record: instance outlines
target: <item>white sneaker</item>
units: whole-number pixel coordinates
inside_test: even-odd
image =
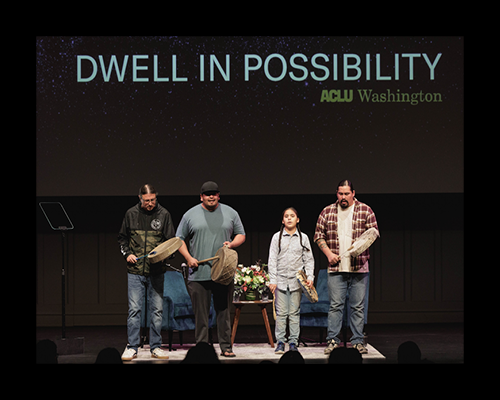
[[[125,361],[130,361],[135,358],[137,357],[137,351],[132,348],[127,348],[123,353],[121,357],[122,360]]]
[[[167,353],[163,350],[161,348],[157,347],[151,353],[151,357],[157,358],[160,359],[167,359],[169,358],[168,353]]]

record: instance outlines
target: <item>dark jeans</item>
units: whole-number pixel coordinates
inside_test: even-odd
[[[232,302],[234,287],[233,281],[228,285],[223,285],[210,281],[188,281],[188,291],[191,298],[195,315],[195,337],[196,343],[209,341],[209,313],[211,301],[211,295],[213,293],[214,305],[217,321],[217,331],[219,343],[222,352],[231,348],[231,333],[230,310],[229,306]]]
[[[349,326],[353,334],[350,340],[353,345],[363,342],[363,333],[365,314],[364,316],[365,299],[368,282],[368,273],[350,273],[336,272],[328,274],[328,284],[330,304],[328,315],[328,321],[327,340],[333,340],[337,343],[340,343],[339,334],[342,327],[343,315],[346,297],[350,298],[347,305],[350,309],[350,317]]]
[[[149,301],[148,310],[150,317],[150,329],[149,333],[150,349],[153,350],[158,347],[161,347],[162,341],[161,330],[162,326],[164,274],[146,277],[128,273],[128,304],[129,306],[127,324],[128,340],[128,348],[132,348],[137,351],[140,344],[141,314],[145,293],[146,286]]]

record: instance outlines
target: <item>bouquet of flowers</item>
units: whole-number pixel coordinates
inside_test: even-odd
[[[242,264],[238,265],[234,279],[235,288],[235,292],[240,295],[244,293],[252,292],[258,291],[262,296],[262,293],[266,288],[269,281],[269,274],[263,269],[268,265],[264,264],[261,264],[260,261],[255,265],[248,267],[243,266]]]

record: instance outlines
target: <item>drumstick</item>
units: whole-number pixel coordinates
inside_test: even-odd
[[[140,257],[136,258],[136,260],[138,260],[145,257],[156,254],[156,251],[153,251],[149,253]]]
[[[219,256],[216,256],[202,260],[198,261],[198,265],[199,264],[209,261],[217,259],[219,259]]]
[[[341,254],[339,258],[341,258],[347,253],[354,248],[354,245],[351,245],[342,255]]]
[[[217,259],[219,259],[219,256],[216,256],[202,260],[198,261],[198,265],[199,264],[209,261]],[[224,247],[228,247],[229,246],[225,245],[222,247],[226,246]]]

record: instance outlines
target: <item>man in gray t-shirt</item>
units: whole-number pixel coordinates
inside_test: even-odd
[[[235,248],[244,243],[246,236],[240,217],[234,209],[224,204],[219,203],[220,198],[218,185],[214,182],[209,181],[202,185],[200,197],[201,203],[187,211],[182,218],[175,235],[184,241],[179,251],[186,260],[189,267],[188,290],[192,301],[195,314],[195,333],[196,343],[203,342],[208,342],[208,325],[211,296],[213,292],[215,310],[217,314],[217,324],[219,343],[223,357],[234,357],[231,346],[230,338],[231,332],[229,304],[232,300],[234,285],[233,281],[228,285],[222,285],[211,280],[211,261],[198,265],[198,260],[213,257],[219,248],[226,244],[229,248]],[[189,244],[189,251],[186,245],[187,240]]]

